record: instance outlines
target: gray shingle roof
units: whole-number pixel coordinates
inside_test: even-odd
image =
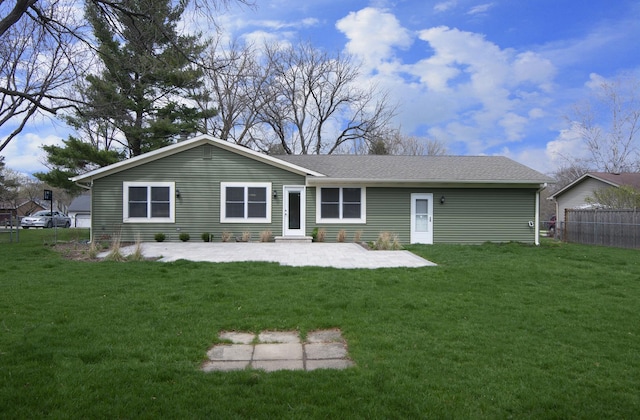
[[[517,162],[505,157],[495,156],[400,156],[378,155],[284,155],[275,157],[288,162],[323,174],[332,179],[399,182],[463,182],[536,183],[553,182],[553,179]]]

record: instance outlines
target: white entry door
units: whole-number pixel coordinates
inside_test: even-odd
[[[411,196],[411,243],[433,244],[433,194],[429,193],[413,193]]]
[[[283,215],[283,236],[305,236],[305,186],[284,186]]]

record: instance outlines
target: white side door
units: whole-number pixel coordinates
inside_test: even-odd
[[[410,242],[412,243],[433,244],[433,193],[411,193],[411,235]]]
[[[305,186],[284,186],[283,189],[284,194],[283,207],[283,236],[305,236]]]

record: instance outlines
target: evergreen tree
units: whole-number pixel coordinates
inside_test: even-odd
[[[43,146],[44,151],[47,153],[47,160],[48,164],[52,169],[47,173],[34,173],[35,177],[49,185],[60,188],[71,194],[79,193],[80,188],[68,179],[79,174],[123,160],[124,154],[115,150],[102,150],[90,143],[82,141],[72,136],[67,139],[63,141],[64,145],[60,146],[53,145]]]
[[[102,9],[89,2],[86,13],[93,30],[102,67],[100,74],[86,76],[86,105],[78,110],[79,118],[116,128],[116,140],[122,143],[129,157],[138,155],[164,146],[173,142],[180,136],[197,132],[199,123],[204,117],[193,102],[197,98],[194,93],[202,89],[202,72],[194,63],[204,48],[196,36],[179,36],[176,26],[184,10],[184,2],[173,8],[169,0],[131,0],[128,4],[128,13],[116,14],[117,22],[112,19],[113,15],[105,15]]]

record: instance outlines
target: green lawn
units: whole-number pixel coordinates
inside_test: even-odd
[[[471,246],[413,246],[410,250],[441,265],[418,269],[349,270],[283,267],[262,263],[242,264],[68,261],[51,249],[52,230],[22,231],[19,244],[0,243],[0,418],[410,418],[637,418],[640,408],[640,255],[638,251],[562,244],[546,241],[539,248],[515,244]],[[274,329],[307,331],[340,327],[356,367],[344,370],[262,372],[250,371],[202,373],[199,368],[220,330],[260,331]],[[58,240],[65,240],[79,231],[58,230]]]

